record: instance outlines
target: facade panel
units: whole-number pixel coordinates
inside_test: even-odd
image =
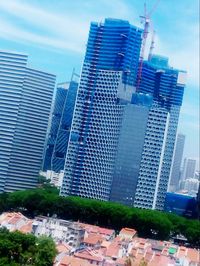
[[[57,173],[64,169],[64,166],[67,149],[71,127],[72,120],[74,108],[77,93],[78,83],[73,80],[71,82],[67,82],[58,84],[52,117],[50,131],[48,136],[44,159],[43,164],[43,168],[42,166],[43,171],[51,170],[57,172]]]
[[[26,67],[27,56],[19,54],[6,53],[6,57],[3,51],[2,53],[4,57],[3,64],[0,63],[0,66],[3,70],[0,75],[3,80],[4,76],[4,71],[9,69],[9,77],[7,77],[4,84],[3,83],[0,92],[0,98],[4,103],[5,119],[2,115],[0,122],[3,126],[1,128],[1,134],[4,135],[4,140],[1,136],[2,143],[3,151],[4,164],[2,164],[2,168],[0,180],[4,181],[1,190],[6,192],[35,187],[37,183],[38,174],[41,166],[44,146],[53,93],[55,81],[55,76],[50,74],[28,68]],[[9,135],[9,141],[5,141],[5,136],[8,129],[10,133]],[[4,88],[6,93],[6,97],[4,97]],[[19,77],[16,79],[16,73]],[[17,83],[15,85],[15,79]]]
[[[121,124],[124,106],[124,102],[128,101],[127,96],[131,101],[131,95],[130,91],[134,92],[134,87],[136,80],[138,62],[141,43],[141,30],[131,25],[126,21],[111,19],[106,19],[104,23],[91,23],[89,37],[87,47],[78,93],[72,125],[72,129],[66,158],[65,171],[61,195],[76,195],[104,200],[108,200],[110,195],[111,184],[120,128]]]

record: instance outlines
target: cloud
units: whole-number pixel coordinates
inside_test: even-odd
[[[82,50],[80,46],[75,43],[68,42],[64,40],[61,39],[48,37],[33,33],[24,30],[14,26],[8,22],[1,19],[0,20],[1,28],[0,33],[0,37],[7,39],[17,40],[17,41],[25,43],[29,43],[32,44],[32,43],[41,45],[45,46],[49,46],[55,48],[65,50],[70,50],[76,52],[82,52]]]
[[[87,33],[88,33],[89,24],[87,24],[83,21],[81,21],[74,17],[66,16],[62,16],[56,13],[52,13],[41,8],[34,6],[18,1],[0,1],[0,11],[6,13],[6,19],[0,18],[1,27],[0,28],[0,34],[1,38],[13,40],[22,42],[33,43],[40,45],[51,47],[63,50],[68,50],[76,52],[83,52],[84,48],[84,42],[86,42]],[[20,20],[22,23],[18,24]]]
[[[177,21],[176,26],[176,30],[171,35],[169,31],[167,38],[165,35],[156,36],[156,46],[155,51],[158,53],[167,55],[169,58],[169,63],[175,68],[181,69],[187,71],[188,80],[187,84],[194,86],[197,88],[199,87],[199,47],[199,22],[192,22],[186,25]],[[184,28],[184,33],[183,31]]]
[[[5,16],[0,19],[1,26],[0,29],[0,34],[1,38],[30,43],[56,48],[63,50],[69,50],[75,52],[84,53],[89,27],[91,20],[95,20],[99,21],[105,18],[98,13],[99,9],[96,9],[96,14],[91,10],[94,9],[94,3],[89,1],[81,2],[84,9],[84,13],[81,9],[77,9],[75,14],[69,7],[69,11],[65,6],[65,15],[62,10],[51,12],[47,7],[30,4],[27,1],[11,0],[4,1],[0,0],[0,12]],[[99,0],[98,4],[99,8],[103,6],[105,8],[104,12],[109,14],[112,16],[130,17],[132,12],[124,2],[120,0],[109,1],[105,0]]]
[[[197,107],[192,104],[187,102],[185,102],[184,101],[183,106],[181,109],[181,115],[183,115],[189,117],[191,119],[193,119],[197,120],[198,123],[199,119],[199,115],[200,115],[198,111],[199,111]]]

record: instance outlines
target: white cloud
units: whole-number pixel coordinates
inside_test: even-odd
[[[82,52],[81,46],[77,45],[77,43],[75,43],[67,42],[67,40],[56,38],[43,36],[41,35],[29,32],[14,26],[7,21],[2,19],[0,19],[1,28],[0,33],[0,37],[7,39],[18,40],[18,41],[32,44],[37,44],[65,50],[70,50],[76,52]]]
[[[99,21],[105,18],[99,14],[94,14],[87,9],[94,8],[93,4],[90,8],[91,2],[85,2],[81,5],[85,7],[85,12],[77,10],[76,15],[68,10],[60,10],[60,13],[50,11],[45,7],[28,4],[31,2],[16,0],[0,0],[0,12],[6,15],[6,19],[1,18],[0,36],[3,38],[26,42],[32,42],[36,44],[60,49],[69,50],[76,52],[84,52],[85,46],[87,39],[89,27],[91,20],[95,20]],[[130,17],[132,13],[125,3],[120,0],[109,1],[105,0],[99,0],[99,6],[104,6],[106,12],[112,16]],[[23,23],[15,23],[16,19]],[[95,11],[98,13],[98,9]]]
[[[198,88],[199,82],[199,27],[196,23],[191,25],[184,28],[185,34],[180,34],[174,37],[171,41],[166,43],[165,39],[162,39],[158,36],[156,36],[156,45],[155,52],[166,55],[169,57],[169,63],[175,68],[182,69],[187,71],[188,81],[187,83]],[[184,26],[180,25],[180,28]]]
[[[41,8],[34,6],[18,1],[0,1],[0,11],[5,13],[12,18],[8,20],[6,15],[6,19],[0,18],[1,27],[0,28],[0,34],[1,38],[8,39],[41,45],[55,48],[63,50],[70,50],[76,52],[83,52],[88,32],[89,24],[74,17],[70,17],[70,15],[65,16],[47,11]],[[20,20],[24,23],[19,24],[15,23],[15,19]],[[38,27],[42,32],[38,31]]]

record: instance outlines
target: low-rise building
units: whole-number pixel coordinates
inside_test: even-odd
[[[20,213],[15,212],[13,213],[3,213],[0,217],[0,227],[7,227],[10,231],[19,230],[26,233],[32,231],[37,236],[45,235],[50,236],[54,239],[58,253],[54,262],[54,266],[89,266],[93,265],[106,266],[128,266],[126,265],[137,266],[143,265],[150,266],[200,266],[200,255],[199,250],[186,247],[179,243],[179,245],[172,241],[163,241],[150,239],[138,238],[136,230],[129,228],[123,228],[118,235],[114,237],[115,231],[97,226],[76,222],[41,216],[37,217],[33,220],[30,220]]]
[[[85,230],[78,225],[77,223],[73,223],[73,222],[60,219],[47,217],[39,216],[34,219],[33,226],[33,231],[32,229],[33,234],[37,236],[44,235],[52,237],[55,241],[61,241],[65,242],[70,246],[74,248],[77,248],[83,241],[85,233]]]
[[[16,230],[20,231],[24,233],[31,233],[32,229],[32,225],[33,221],[29,219],[19,212],[6,212],[0,215],[0,228],[4,227],[8,229],[10,231],[16,231]]]

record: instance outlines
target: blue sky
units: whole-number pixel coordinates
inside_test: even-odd
[[[128,20],[133,24],[141,27],[139,15],[143,14],[143,0],[67,0],[0,0],[0,49],[23,52],[29,54],[29,66],[40,69],[57,75],[57,82],[61,82],[70,79],[72,70],[74,67],[78,73],[80,72],[86,45],[90,21],[103,21],[105,17],[119,18]],[[186,134],[185,156],[199,158],[199,12],[199,0],[160,0],[159,4],[152,16],[152,26],[156,31],[156,35],[155,52],[169,57],[170,66],[188,71],[187,87],[185,91],[184,100],[179,123],[179,132]],[[146,0],[149,11],[156,1],[154,0]]]

